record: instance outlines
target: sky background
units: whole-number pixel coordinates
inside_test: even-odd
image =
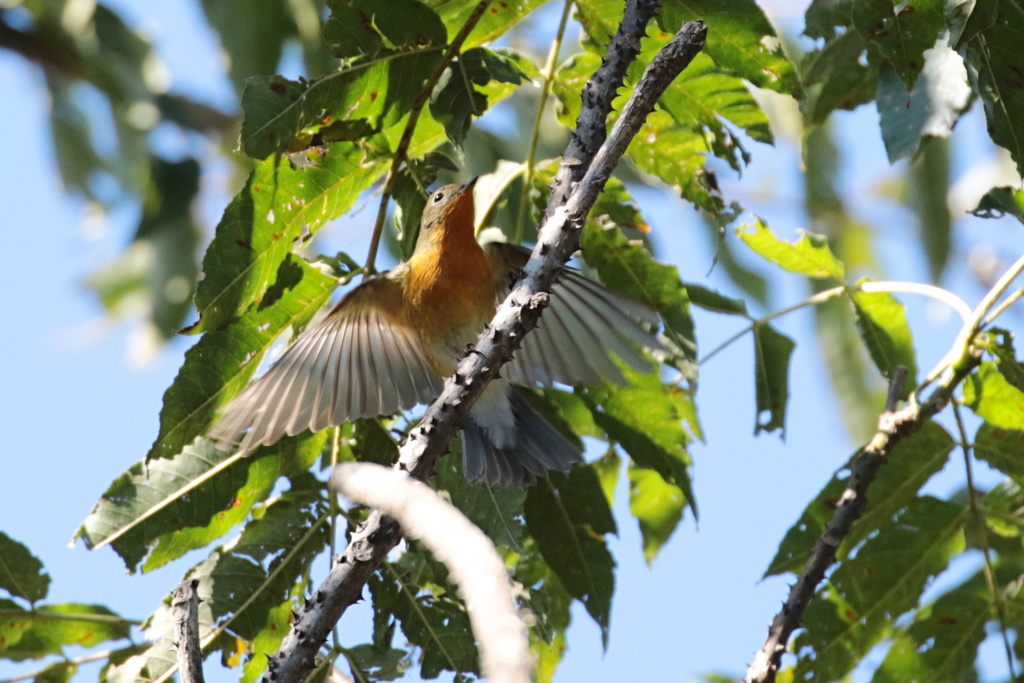
[[[54,579],[46,603],[73,601],[105,604],[126,617],[144,619],[197,559],[195,554],[148,575],[126,575],[120,559],[108,548],[92,553],[67,543],[109,482],[144,455],[156,436],[163,392],[170,385],[193,338],[177,337],[142,364],[131,324],[110,322],[82,280],[126,245],[134,229],[139,207],[127,205],[99,219],[61,189],[49,134],[48,107],[41,72],[11,53],[0,52],[0,145],[6,161],[0,165],[0,281],[6,294],[3,352],[0,356],[0,460],[4,492],[0,499],[0,530],[30,546]],[[667,671],[684,680],[712,672],[742,675],[788,589],[787,579],[760,579],[785,531],[856,445],[846,436],[815,340],[811,313],[805,310],[778,320],[778,327],[799,343],[792,360],[787,435],[754,437],[753,348],[748,336],[702,367],[699,406],[707,443],[693,445],[695,490],[702,517],[697,524],[689,513],[651,568],[643,562],[639,532],[628,514],[626,487],[620,486],[616,506],[620,535],[609,540],[618,565],[609,650],[602,654],[599,630],[578,605],[558,680],[663,680]],[[900,171],[887,163],[873,106],[834,117],[844,161],[841,176],[844,198],[854,215],[872,225],[888,279],[926,281],[928,272],[917,245],[913,215],[879,192]],[[235,97],[222,69],[208,66],[223,58],[195,0],[120,0],[110,3],[133,26],[148,33],[172,75],[173,90],[226,109],[235,109]],[[776,148],[748,142],[754,160],[742,178],[723,174],[723,192],[762,216],[776,232],[789,240],[809,223],[803,212],[799,143],[782,126]],[[694,210],[680,201],[654,190],[635,189],[660,259],[679,266],[684,278],[739,296],[714,260]],[[961,217],[954,232],[954,252],[944,284],[974,306],[983,292],[967,266],[1019,250],[1020,225]],[[958,126],[954,147],[954,207],[961,213],[996,181],[999,166],[986,137],[979,105]],[[951,344],[959,328],[957,316],[928,300],[900,297],[906,302],[923,372],[933,366]],[[208,168],[196,214],[208,240],[230,196],[228,168]],[[327,246],[363,254],[374,212],[365,208],[343,233],[325,228]],[[694,312],[702,354],[741,329],[742,321]],[[797,303],[808,295],[799,276],[771,275],[771,310]],[[354,645],[369,639],[369,609],[364,606],[347,613],[341,624],[342,644]],[[767,7],[775,20],[794,36],[802,28],[803,3],[776,2]],[[982,662],[986,680],[1004,677],[1005,665],[990,642]],[[940,474],[928,487],[946,494],[963,477],[960,470]],[[210,680],[234,680],[240,672],[224,672],[213,658],[205,664]],[[171,158],[186,142],[167,135],[159,142]],[[36,668],[0,662],[0,679]],[[96,675],[95,667],[80,674],[85,681]],[[1020,329],[1020,314],[1006,321]]]

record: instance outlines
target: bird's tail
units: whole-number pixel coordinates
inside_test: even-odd
[[[471,413],[464,426],[462,439],[464,468],[464,475],[470,481],[481,481],[495,485],[524,487],[532,484],[539,477],[546,477],[549,470],[563,470],[575,463],[583,462],[581,449],[555,428],[526,402],[515,388],[508,395],[514,419],[516,437],[509,446],[497,447],[488,432],[474,421]]]

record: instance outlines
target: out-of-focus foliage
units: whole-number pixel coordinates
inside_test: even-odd
[[[0,9],[0,48],[17,51],[43,70],[52,105],[51,127],[64,187],[105,211],[135,202],[139,227],[122,253],[88,280],[111,313],[139,315],[164,339],[183,327],[199,337],[165,396],[156,440],[146,457],[112,482],[78,532],[90,548],[109,543],[130,571],[152,571],[191,552],[200,586],[205,653],[216,654],[246,682],[260,679],[302,601],[322,578],[310,573],[339,523],[323,470],[332,459],[391,463],[414,418],[389,416],[288,438],[243,459],[218,450],[204,437],[218,410],[245,386],[280,335],[303,328],[341,285],[369,265],[347,254],[316,256],[319,231],[386,186],[396,208],[384,226],[393,249],[406,257],[412,249],[428,185],[477,172],[478,226],[497,225],[508,240],[533,233],[561,147],[579,113],[581,89],[599,64],[624,12],[621,1],[582,0],[572,3],[568,34],[532,35],[541,0],[492,1],[449,61],[448,48],[477,8],[476,0],[201,0],[202,10],[228,57],[224,67],[238,97],[238,111],[221,112],[168,90],[165,70],[150,43],[103,3],[29,0]],[[992,141],[1024,169],[1023,6],[1020,0],[812,0],[805,15],[810,50],[793,62],[763,9],[753,0],[664,1],[614,107],[619,110],[655,54],[685,19],[701,17],[709,24],[707,47],[665,93],[587,221],[582,237],[583,266],[610,288],[659,312],[664,374],[627,372],[627,386],[527,389],[523,397],[565,433],[600,444],[605,456],[522,491],[494,489],[462,479],[457,445],[430,481],[484,531],[503,554],[528,620],[539,682],[553,679],[565,648],[572,604],[577,601],[612,645],[617,560],[607,539],[621,527],[611,500],[618,481],[629,483],[628,513],[641,532],[643,558],[652,563],[699,497],[689,445],[703,436],[697,415],[698,349],[693,307],[746,320],[754,353],[745,390],[755,397],[757,415],[740,417],[752,431],[786,434],[795,344],[760,309],[769,302],[764,267],[805,283],[816,309],[819,343],[851,434],[869,435],[881,404],[879,388],[901,365],[910,371],[902,395],[913,398],[922,377],[905,307],[884,281],[872,231],[837,190],[842,154],[833,141],[835,110],[874,104],[889,160],[911,159],[901,197],[918,217],[921,251],[936,283],[953,260],[957,218],[950,212],[951,137],[959,117],[977,100],[984,109]],[[893,452],[872,489],[868,507],[838,551],[839,562],[805,615],[790,678],[840,681],[872,653],[877,680],[970,679],[986,629],[1018,628],[1024,469],[1024,373],[1009,329],[993,329],[977,347],[985,362],[962,384],[963,402],[981,424],[973,436],[930,422]],[[50,578],[25,546],[0,534],[0,657],[45,660],[40,680],[68,680],[77,670],[66,646],[108,647],[105,680],[153,679],[170,672],[169,604],[157,605],[140,638],[127,642],[134,624],[97,605],[45,605]],[[346,662],[360,681],[392,680],[414,667],[426,679],[451,671],[461,681],[480,673],[467,613],[444,566],[413,542],[369,581],[374,623],[365,643],[321,650],[326,662]],[[800,108],[807,230],[791,241],[722,192],[716,174],[739,172],[777,135],[762,104],[766,91]],[[745,300],[723,295],[654,257],[652,228],[626,182],[659,186],[697,209],[717,241],[721,265]],[[841,468],[786,534],[766,573],[799,572],[846,484]],[[967,453],[1007,476],[1000,487],[942,499],[920,491],[949,461],[958,439]],[[212,157],[231,159],[239,183],[206,247],[191,210]],[[994,576],[978,571],[937,594],[924,589],[966,552],[989,552]],[[977,216],[1024,218],[1020,186],[991,188],[976,208]],[[165,125],[188,131],[191,148],[178,159],[158,154],[153,132]],[[289,50],[300,56],[306,74],[292,80],[274,73]],[[537,116],[537,87],[546,81],[556,116]],[[549,41],[566,41],[551,70],[543,68]],[[94,134],[103,125],[117,131],[113,145]],[[87,104],[97,96],[109,105],[104,112]],[[502,126],[475,126],[491,114]]]

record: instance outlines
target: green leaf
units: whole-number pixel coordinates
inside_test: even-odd
[[[986,422],[980,425],[974,439],[973,446],[976,457],[1020,483],[1024,483],[1024,459],[1020,458],[1024,450],[1024,429],[1010,429],[994,426]]]
[[[546,2],[546,0],[519,0],[515,2],[492,2],[487,8],[480,20],[471,32],[463,46],[464,50],[490,43],[513,27],[518,25],[531,13]],[[465,25],[477,6],[479,2],[462,0],[424,0],[424,4],[432,8],[441,18],[448,29],[449,35],[454,35]]]
[[[829,247],[827,237],[799,230],[800,238],[793,242],[786,242],[776,237],[765,224],[759,221],[737,228],[736,232],[742,241],[756,253],[770,262],[788,271],[814,278],[831,278],[842,280],[845,275],[844,266],[833,254]]]
[[[959,46],[965,57],[974,91],[981,95],[985,110],[989,133],[994,142],[1008,150],[1017,167],[1018,174],[1024,175],[1024,95],[1020,74],[1024,72],[1024,52],[1020,49],[1024,41],[1024,10],[1018,2],[1009,0],[996,3],[979,3],[997,6],[996,17],[993,23]]]
[[[895,5],[889,0],[868,0],[867,5],[874,21],[866,32],[866,36],[878,44],[882,52],[908,90],[913,88],[925,64],[923,53],[934,46],[941,30],[945,27],[944,0],[917,0],[904,4]]]
[[[873,360],[884,377],[891,380],[897,367],[903,365],[909,372],[902,388],[902,395],[906,397],[916,384],[917,367],[912,334],[906,319],[905,307],[891,294],[886,292],[869,292],[855,291],[850,294],[855,309],[857,326]]]
[[[872,59],[876,52],[857,31],[847,31],[841,35],[829,40],[822,49],[811,51],[803,58],[801,70],[808,93],[803,108],[809,124],[822,124],[835,109],[852,110],[875,99],[878,75],[878,58]],[[867,55],[867,64],[862,63],[861,55]],[[808,10],[808,27],[812,12]]]
[[[933,283],[940,281],[952,248],[952,218],[947,197],[951,168],[950,143],[947,139],[930,138],[922,142],[919,156],[909,169],[910,192],[907,204],[917,213],[920,232]]]
[[[644,557],[649,565],[653,562],[658,553],[674,532],[680,522],[687,500],[680,488],[668,483],[654,471],[630,465],[628,472],[630,487],[630,511],[639,523],[643,544]]]
[[[481,483],[469,483],[462,474],[461,451],[458,458],[454,453],[438,461],[437,466],[438,472],[434,480],[436,488],[447,492],[451,503],[461,511],[498,546],[517,550],[521,549],[522,524],[519,520],[527,493],[520,488],[496,487]]]
[[[345,649],[345,654],[351,666],[358,671],[355,680],[378,681],[390,681],[403,677],[409,666],[407,659],[408,653],[404,650],[393,648],[384,648],[368,643]]]
[[[222,330],[207,332],[185,355],[185,360],[173,383],[165,393],[160,418],[160,432],[147,457],[147,461],[174,456],[208,429],[218,409],[243,388],[255,372],[264,355],[281,333],[291,327],[298,329],[328,302],[337,281],[311,266],[298,256],[287,256],[278,270],[274,287],[266,293],[260,306],[249,309],[233,324]]]
[[[982,197],[977,207],[971,213],[977,217],[986,218],[1000,218],[1005,215],[1010,215],[1024,223],[1024,190],[1005,186],[991,189]]]
[[[529,76],[520,65],[529,61],[510,51],[497,51],[481,47],[467,50],[454,60],[435,89],[430,104],[430,111],[434,118],[443,124],[449,139],[455,144],[461,146],[469,129],[472,117],[479,117],[488,109],[488,99],[485,94],[477,90],[477,86],[485,86],[490,83],[518,85]]]
[[[789,395],[788,388],[789,361],[795,344],[791,339],[777,331],[768,324],[754,324],[754,330],[756,399],[757,414],[755,424],[755,435],[762,431],[771,432],[779,429],[784,437],[786,412]]]
[[[968,377],[963,386],[965,403],[979,416],[994,427],[1015,430],[1024,429],[1024,392],[1014,386],[1003,376],[995,362],[988,361],[981,364],[977,371]]]
[[[208,440],[200,439],[176,456],[137,464],[114,481],[77,533],[91,547],[121,532],[112,545],[132,572],[145,556],[144,572],[155,568],[223,535],[245,518],[252,506],[268,496],[281,475],[304,471],[313,463],[323,447],[324,435],[311,438],[288,437],[273,446],[261,448],[253,455],[230,462],[232,454],[216,450]],[[198,483],[196,487],[183,496],[181,488]]]
[[[713,312],[740,316],[750,318],[744,300],[730,298],[716,291],[698,284],[687,282],[685,286],[690,301],[695,305],[705,310]]]
[[[904,629],[898,630],[884,659],[872,679],[872,683],[901,683],[912,680],[922,683],[939,683],[945,681],[968,681],[978,676],[975,666],[979,647],[986,636],[985,627],[991,616],[991,599],[969,588],[957,588],[942,595],[934,602],[917,611],[911,624]]]
[[[798,100],[803,96],[796,68],[785,54],[775,31],[762,10],[753,0],[724,0],[711,5],[690,0],[666,0],[657,20],[663,31],[673,35],[685,20],[703,19],[709,25],[705,51],[719,65],[759,87],[791,95]]]
[[[64,654],[65,646],[93,647],[103,642],[128,638],[130,633],[130,623],[103,605],[65,604],[36,606],[32,611],[23,610],[10,601],[0,599],[0,652],[3,657],[15,661],[22,661],[28,659],[40,659],[53,654]]]
[[[933,422],[926,422],[917,433],[901,441],[887,458],[885,466],[880,468],[872,485],[868,503],[861,517],[852,527],[837,555],[840,560],[844,559],[850,550],[891,520],[895,514],[915,500],[919,490],[931,477],[945,466],[948,455],[954,445],[952,438],[941,426]],[[830,481],[806,508],[799,519],[787,532],[774,558],[765,572],[765,577],[790,572],[795,574],[801,571],[813,545],[834,515],[835,507],[847,484],[849,466],[853,463],[848,463]]]
[[[689,393],[677,387],[663,384],[656,373],[637,373],[623,367],[628,384],[623,387],[606,385],[597,388],[577,389],[578,393],[589,406],[596,424],[606,432],[609,440],[620,444],[636,465],[656,471],[667,483],[675,485],[683,491],[687,502],[697,513],[689,471],[691,460],[686,448],[692,437],[699,436],[695,406]]]
[[[203,277],[197,287],[195,303],[201,318],[188,332],[195,333],[221,329],[235,317],[254,304],[260,304],[268,290],[276,281],[282,264],[296,245],[315,233],[327,222],[350,210],[362,192],[383,173],[388,161],[380,155],[368,153],[355,143],[340,142],[329,145],[305,168],[295,168],[284,158],[274,158],[257,164],[244,188],[237,194],[225,211],[203,261]]]
[[[877,531],[878,535],[868,539],[853,557],[840,564],[829,578],[827,586],[808,607],[802,622],[804,630],[793,639],[799,658],[793,674],[796,680],[842,680],[875,645],[890,634],[896,619],[917,605],[922,592],[930,579],[944,570],[952,557],[964,549],[963,525],[968,515],[966,507],[930,497],[921,497]]]
[[[67,683],[78,671],[78,665],[67,662],[57,662],[43,669],[34,679],[34,683]]]
[[[200,166],[195,159],[187,158],[179,162],[170,162],[154,157],[151,161],[150,173],[152,180],[143,199],[143,213],[132,243],[114,259],[106,263],[86,279],[86,285],[96,291],[108,313],[116,317],[129,317],[143,306],[154,329],[163,340],[174,336],[182,326],[190,310],[194,285],[198,274],[195,255],[199,233],[192,216],[192,203],[199,190]]]
[[[912,89],[908,89],[898,70],[888,66],[880,69],[877,98],[877,107],[881,122],[881,131],[890,163],[915,154],[926,138],[948,138],[960,117],[967,109],[971,101],[971,91],[963,59],[944,42],[932,49],[921,73]],[[945,193],[948,183],[935,185]],[[945,208],[946,204],[944,193],[940,207]]]
[[[612,217],[618,212],[628,194],[618,196],[618,203],[614,194],[609,196],[611,206],[599,200],[585,226],[581,244],[586,262],[597,270],[603,282],[611,289],[642,303],[659,314],[664,322],[664,333],[671,344],[666,362],[681,371],[687,379],[695,380],[697,369],[696,363],[697,349],[693,321],[690,314],[689,299],[676,267],[656,262],[644,245],[628,240]]]
[[[993,327],[989,329],[988,342],[982,347],[996,358],[996,367],[1003,376],[1014,388],[1024,392],[1024,365],[1017,358],[1013,342],[1013,333],[1007,330]]]
[[[614,521],[595,472],[591,469],[577,467],[567,475],[553,472],[550,480],[542,480],[528,490],[524,511],[527,526],[542,556],[571,595],[582,602],[591,616],[601,628],[603,645],[607,649],[611,603],[614,586],[614,561],[602,534],[614,530]],[[575,502],[586,502],[583,506],[574,505]]]
[[[335,55],[345,60],[341,69],[311,81],[290,81],[279,76],[254,76],[247,81],[242,97],[242,106],[245,112],[241,133],[241,147],[251,158],[264,159],[274,153],[297,150],[309,145],[304,135],[312,135],[320,126],[339,121],[366,121],[373,130],[381,130],[394,124],[407,114],[440,64],[447,35],[444,25],[434,12],[417,0],[395,0],[383,4],[368,0],[330,0],[331,14],[323,29],[324,39],[336,45]]]
[[[6,591],[12,596],[22,598],[30,603],[34,603],[46,597],[51,579],[44,569],[42,562],[32,554],[28,547],[0,531],[0,588]]]

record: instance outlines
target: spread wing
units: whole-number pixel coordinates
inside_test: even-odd
[[[610,352],[638,371],[650,371],[651,365],[638,348],[661,349],[662,345],[648,329],[658,325],[658,315],[644,306],[614,293],[572,269],[564,268],[553,288],[548,308],[542,313],[538,328],[525,337],[522,347],[501,373],[515,383],[549,385],[555,382],[571,385],[599,384],[603,378],[623,385],[625,377],[609,356]],[[525,265],[530,253],[518,246],[492,242],[484,247],[495,272],[495,294],[500,304],[510,291],[510,272]]]
[[[422,353],[415,333],[404,319],[400,281],[385,277],[369,281],[351,292],[321,321],[303,331],[275,365],[248,386],[225,407],[223,416],[209,434],[223,447],[232,447],[241,437],[241,450],[250,450],[261,444],[272,444],[285,435],[295,435],[307,429],[315,431],[359,418],[390,414],[435,397],[441,391],[442,381],[430,367]]]

